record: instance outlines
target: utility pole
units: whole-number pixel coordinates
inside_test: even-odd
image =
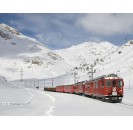
[[[36,85],[36,81],[34,79],[34,89]]]
[[[39,86],[39,79],[38,81],[38,88]]]
[[[23,72],[24,72],[22,68],[21,67],[20,76],[20,82],[23,82]]]
[[[45,78],[44,80],[44,89],[45,87]]]
[[[53,76],[52,78],[52,89],[53,87]]]
[[[93,65],[91,65],[91,71],[87,73],[92,75],[90,76],[92,80],[93,78],[93,76],[96,71],[94,70],[93,69]]]
[[[74,76],[74,85],[76,83],[77,77],[76,78],[77,72],[75,70],[73,74]]]
[[[76,82],[76,72],[74,71],[73,75],[74,73],[74,85]]]

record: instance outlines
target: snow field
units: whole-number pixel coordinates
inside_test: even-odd
[[[13,91],[16,91],[13,93],[9,92],[11,93],[9,95],[5,93],[4,94],[6,98],[3,98],[4,101],[1,102],[0,111],[0,115],[17,116],[31,116],[36,115],[40,116],[47,115],[52,115],[52,105],[54,102],[54,100],[52,100],[52,96],[50,96],[41,92],[37,90],[31,89],[21,89],[19,94],[18,95],[14,93],[17,92],[19,92],[14,89]],[[14,94],[14,96],[17,98],[13,98],[12,94]],[[1,94],[3,92],[1,91],[0,91]],[[21,98],[24,98],[22,101]]]
[[[116,103],[109,103],[103,102],[99,100],[77,95],[64,93],[51,92],[47,92],[40,89],[28,88],[10,88],[6,87],[8,88],[1,88],[0,91],[0,115],[9,115],[16,116],[14,115],[25,116],[36,116],[34,115],[43,116],[132,116],[133,114],[133,92],[132,88],[131,90],[125,89],[124,92],[124,97],[122,103],[124,104]]]
[[[90,98],[82,96],[71,94],[62,93],[48,92],[44,92],[47,93],[52,96],[56,99],[54,103],[54,110],[52,114],[54,116],[132,116],[133,114],[133,98],[132,93],[133,95],[133,90],[129,90],[131,91],[125,91],[125,94],[122,103],[111,103],[103,102],[100,100]]]
[[[12,105],[22,105],[27,104],[32,100],[33,96],[32,94],[25,89],[23,89],[17,88],[19,89],[15,88],[2,88],[4,89],[0,89],[0,104],[3,105],[7,105],[5,104]]]

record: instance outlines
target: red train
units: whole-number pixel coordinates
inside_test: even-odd
[[[124,83],[123,79],[114,74],[110,74],[108,75],[104,75],[100,77],[87,81],[85,81],[78,83],[70,85],[66,85],[56,86],[56,88],[47,90],[47,88],[45,88],[45,90],[50,91],[52,91],[64,93],[68,93],[84,95],[89,97],[98,98],[102,100],[102,101],[115,102],[121,102],[123,97],[123,91]]]

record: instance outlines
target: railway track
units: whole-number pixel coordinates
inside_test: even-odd
[[[115,104],[117,105],[131,109],[133,109],[133,104],[132,103],[122,102],[120,103]]]

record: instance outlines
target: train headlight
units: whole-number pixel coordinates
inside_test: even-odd
[[[117,92],[112,92],[112,95],[115,96],[117,95]]]

